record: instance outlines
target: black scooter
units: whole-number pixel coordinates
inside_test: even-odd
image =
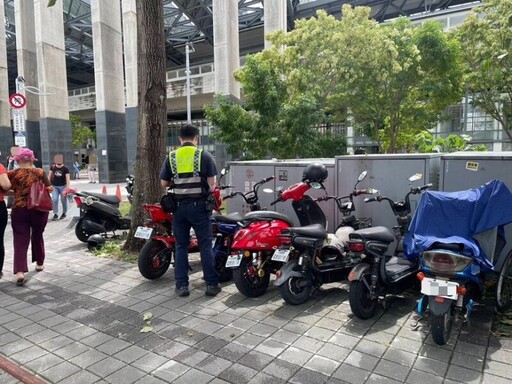
[[[119,210],[119,199],[114,195],[106,195],[97,193],[81,192],[75,190],[71,192],[78,208],[80,209],[80,217],[75,227],[75,233],[78,239],[83,242],[87,242],[88,238],[92,235],[97,234],[101,234],[107,237],[107,232],[113,232],[113,236],[116,236],[115,230],[129,230],[131,223],[131,218],[128,216],[122,216]]]
[[[347,244],[348,254],[353,258],[361,257],[362,262],[356,265],[350,272],[348,278],[350,282],[349,301],[351,309],[354,315],[362,319],[368,319],[373,317],[377,311],[378,297],[384,297],[388,294],[398,294],[416,284],[416,274],[420,269],[420,265],[417,259],[411,261],[403,258],[403,247],[402,238],[407,233],[411,218],[410,194],[419,194],[423,191],[432,187],[432,184],[427,184],[420,187],[411,187],[404,200],[394,201],[386,197],[380,196],[365,199],[365,202],[388,201],[396,217],[398,226],[393,227],[395,235],[386,227],[380,226],[358,230],[350,234]],[[396,236],[397,244],[394,255],[387,255],[389,245],[394,241]],[[411,183],[422,178],[422,174],[415,174],[408,179]]]

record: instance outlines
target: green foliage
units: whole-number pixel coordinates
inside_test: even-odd
[[[46,6],[51,7],[55,5],[57,0],[48,0],[48,5]]]
[[[297,157],[322,156],[320,151],[334,136],[322,137],[314,127],[323,124],[346,120],[348,110],[355,127],[360,128],[372,138],[378,140],[391,152],[410,148],[414,141],[414,135],[424,129],[432,127],[440,118],[443,110],[449,105],[460,101],[463,93],[461,81],[462,71],[458,43],[446,35],[438,22],[427,22],[415,27],[404,17],[385,25],[370,19],[370,7],[355,7],[345,4],[342,9],[343,17],[339,20],[321,10],[313,18],[297,20],[295,29],[287,33],[280,31],[266,36],[273,46],[253,56],[248,56],[245,66],[234,75],[243,87],[245,105],[239,105],[222,96],[217,97],[215,106],[206,107],[206,116],[214,125],[216,139],[227,144],[229,153],[239,155],[243,158],[258,158],[269,156],[290,158]]]
[[[124,251],[122,248],[125,239],[116,238],[114,239],[108,239],[104,245],[104,246],[97,250],[93,250],[92,253],[97,257],[112,259],[126,262],[131,263],[137,263],[138,259],[138,253]]]
[[[476,145],[471,144],[472,137],[465,135],[450,135],[445,138],[438,138],[434,140],[433,135],[427,131],[423,131],[415,136],[416,148],[419,153],[447,153],[461,151],[488,151],[484,144]]]
[[[82,125],[82,122],[79,116],[71,114],[70,113],[69,118],[72,128],[72,146],[77,149],[83,145],[87,144],[89,139],[95,139],[96,135],[89,127]]]
[[[466,79],[469,90],[474,93],[472,104],[481,108],[499,122],[504,132],[512,143],[512,0],[486,0],[481,7],[475,7],[464,23],[455,30],[454,34],[461,44],[464,62],[466,67]]]

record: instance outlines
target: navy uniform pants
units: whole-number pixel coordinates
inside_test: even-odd
[[[185,200],[178,203],[178,207],[173,216],[173,230],[176,241],[175,268],[175,274],[176,288],[183,286],[188,286],[189,279],[188,276],[188,248],[190,240],[190,229],[193,228],[197,237],[201,258],[202,267],[205,280],[207,285],[218,285],[218,275],[215,269],[212,248],[212,231],[210,218],[210,214],[206,209],[206,203],[202,200]]]

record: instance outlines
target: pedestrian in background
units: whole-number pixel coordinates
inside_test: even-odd
[[[96,183],[96,176],[95,171],[96,173],[96,168],[94,164],[89,164],[88,167],[88,171],[89,183]]]
[[[215,269],[212,248],[212,229],[210,220],[211,212],[207,205],[207,198],[211,191],[215,187],[217,170],[212,156],[208,151],[198,149],[199,133],[198,127],[189,124],[181,127],[179,139],[182,147],[170,152],[163,163],[160,174],[161,183],[162,187],[173,187],[177,208],[173,215],[173,230],[176,240],[175,263],[174,267],[176,292],[179,296],[189,296],[188,257],[188,247],[190,239],[190,228],[194,229],[199,244],[202,267],[207,286],[205,294],[209,296],[216,296],[221,290],[217,273]]]
[[[70,185],[70,172],[68,168],[63,164],[62,159],[62,155],[56,155],[55,159],[57,163],[52,166],[49,173],[49,178],[53,187],[52,197],[53,203],[53,212],[54,214],[52,220],[55,221],[59,219],[58,213],[59,211],[59,197],[62,205],[62,216],[61,214],[60,219],[66,218],[67,208],[67,200],[64,194],[64,189],[69,189]]]
[[[4,235],[8,220],[8,214],[5,201],[4,200],[4,193],[11,189],[11,184],[7,175],[7,171],[5,167],[0,163],[0,188],[1,186],[0,195],[0,278],[4,277],[3,276],[3,270],[5,254],[4,241]]]
[[[80,166],[78,162],[79,161],[75,161],[73,165],[74,177],[76,179],[80,179]]]
[[[13,271],[16,276],[17,285],[22,285],[26,283],[25,273],[28,272],[27,257],[28,247],[31,243],[32,262],[36,262],[36,266],[35,270],[39,272],[44,270],[45,252],[43,234],[47,223],[49,213],[33,209],[27,209],[27,199],[31,185],[37,181],[41,181],[47,186],[47,190],[51,192],[53,188],[46,173],[43,169],[34,167],[33,162],[37,160],[34,156],[33,151],[27,148],[20,148],[14,159],[19,164],[19,168],[8,172],[8,176],[11,183],[11,188],[14,192],[14,200],[11,215],[11,223],[13,231],[14,258]]]

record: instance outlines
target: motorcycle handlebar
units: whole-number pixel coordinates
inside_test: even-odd
[[[270,206],[272,206],[281,201],[282,201],[281,197],[278,197],[277,199],[270,203]]]
[[[381,201],[381,196],[379,196],[375,197],[365,198],[364,201],[366,203],[370,202]]]
[[[275,179],[275,176],[271,176],[266,178],[265,178],[261,180],[261,183],[265,183]]]

